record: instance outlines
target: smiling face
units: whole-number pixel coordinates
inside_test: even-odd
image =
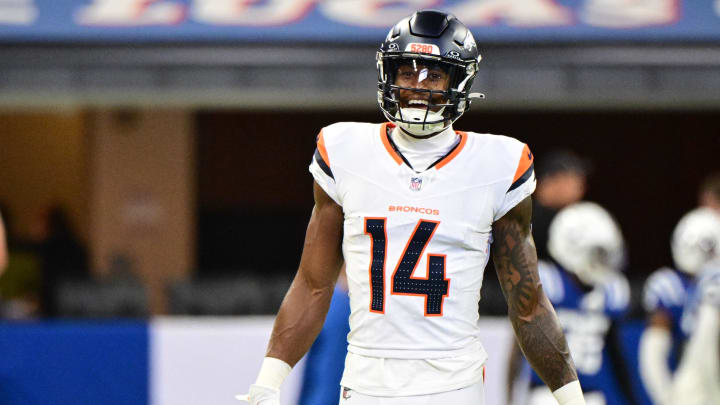
[[[400,65],[397,70],[395,85],[401,87],[425,90],[442,91],[447,91],[449,86],[450,78],[449,74],[441,67],[437,65],[426,64],[412,59],[411,63]],[[429,98],[429,93],[425,91],[419,91],[403,89],[398,89],[396,95],[400,103],[400,108],[419,108],[423,109],[427,108]],[[447,102],[446,98],[440,93],[432,93],[430,100],[432,104],[442,104]],[[430,109],[435,112],[439,111],[443,107],[435,106]]]

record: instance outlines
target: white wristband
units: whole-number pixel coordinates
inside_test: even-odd
[[[284,361],[276,358],[269,357],[265,357],[260,370],[255,384],[261,386],[279,390],[281,385],[290,372],[292,367]]]
[[[585,405],[585,403],[583,395],[579,381],[575,380],[554,391],[553,390],[553,395],[560,405]]]

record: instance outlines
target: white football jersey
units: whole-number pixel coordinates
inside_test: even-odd
[[[479,341],[478,306],[484,269],[489,257],[492,224],[535,190],[533,157],[527,145],[509,137],[456,131],[460,140],[449,153],[425,171],[415,172],[398,152],[387,132],[394,124],[336,123],[323,129],[318,136],[317,150],[309,168],[315,180],[344,211],[344,236],[342,248],[346,265],[351,308],[348,352],[361,356],[397,359],[437,359],[470,355],[484,351]]]

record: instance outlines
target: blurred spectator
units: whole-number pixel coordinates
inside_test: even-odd
[[[538,181],[536,190],[533,196],[533,209],[532,230],[537,250],[538,259],[549,259],[547,248],[549,226],[558,211],[571,204],[578,202],[584,197],[586,189],[586,179],[588,168],[587,163],[574,153],[567,150],[557,150],[542,156],[538,156],[536,160],[536,170]]]
[[[700,187],[699,204],[713,209],[720,212],[720,172],[717,172],[710,175],[704,180]]]
[[[56,296],[56,291],[60,282],[67,280],[89,279],[86,250],[75,233],[67,215],[63,208],[59,206],[52,206],[40,216],[34,232],[34,240],[41,262],[40,309],[40,314],[45,317],[52,317],[57,315]]]
[[[306,366],[303,379],[299,405],[336,405],[338,401],[341,378],[344,370],[344,365],[347,352],[347,335],[350,330],[348,319],[350,314],[350,307],[346,274],[343,266],[337,282],[329,309],[323,328],[308,353]]]

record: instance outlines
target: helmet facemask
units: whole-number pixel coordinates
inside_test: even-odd
[[[441,132],[461,116],[469,105],[469,89],[475,76],[477,61],[450,60],[439,56],[397,52],[378,52],[378,102],[382,111],[388,120],[394,122],[407,133],[417,137],[429,137]]]

